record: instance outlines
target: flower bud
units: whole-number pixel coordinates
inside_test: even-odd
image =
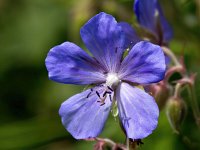
[[[165,85],[163,81],[162,81],[157,84],[150,85],[149,90],[152,95],[155,99],[158,105],[160,110],[164,107],[169,96],[169,89],[166,84]]]
[[[167,117],[171,126],[175,133],[179,133],[180,130],[180,126],[185,116],[186,112],[186,106],[184,102],[181,98],[177,97],[171,97],[168,101],[166,107],[166,111]]]

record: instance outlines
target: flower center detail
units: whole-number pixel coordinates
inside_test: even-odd
[[[116,88],[116,87],[119,83],[121,81],[116,73],[108,73],[106,80],[106,85],[113,88],[113,89]]]

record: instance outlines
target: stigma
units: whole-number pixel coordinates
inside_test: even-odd
[[[121,83],[121,81],[116,73],[108,73],[107,76],[106,81],[106,85],[113,88],[114,90],[116,88],[119,83],[120,81]]]

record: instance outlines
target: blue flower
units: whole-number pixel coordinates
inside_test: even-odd
[[[118,23],[120,27],[121,25],[122,31],[123,31],[125,40],[123,41],[125,41],[124,44],[126,48],[131,48],[138,42],[143,40],[137,35],[137,34],[134,28],[129,24],[125,22],[119,22],[120,23]]]
[[[75,139],[82,139],[96,137],[100,134],[114,102],[117,102],[119,117],[128,137],[134,139],[141,139],[149,135],[156,128],[159,114],[159,111],[157,105],[154,100],[155,99],[137,86],[137,85],[158,82],[163,79],[165,72],[165,64],[164,55],[160,47],[151,43],[142,41],[134,45],[127,56],[122,61],[124,50],[124,34],[120,26],[112,16],[102,12],[90,19],[81,29],[80,33],[82,39],[86,46],[93,56],[91,56],[75,44],[68,42],[62,44],[54,47],[50,50],[45,61],[49,76],[51,80],[62,83],[83,85],[90,84],[95,85],[94,87],[84,91],[71,97],[62,104],[59,111],[64,126],[72,135]]]
[[[158,43],[156,44],[163,45],[168,44],[170,40],[171,40],[173,36],[173,32],[170,26],[164,16],[161,8],[158,2],[158,0],[135,0],[134,7],[134,9],[137,19],[141,26],[142,26],[152,32],[156,38]]]

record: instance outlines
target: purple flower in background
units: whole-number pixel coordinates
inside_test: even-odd
[[[83,85],[90,84],[95,85],[94,87],[84,91],[71,97],[62,104],[59,111],[64,126],[72,135],[75,139],[82,139],[96,137],[100,134],[113,104],[116,100],[120,119],[127,136],[133,139],[142,139],[149,135],[156,128],[158,119],[159,111],[154,98],[138,87],[139,84],[146,84],[158,82],[163,79],[165,72],[165,64],[164,55],[160,47],[151,43],[142,41],[134,45],[127,56],[122,60],[125,48],[124,33],[121,28],[121,27],[112,16],[105,13],[99,13],[99,14],[90,19],[81,29],[81,37],[86,46],[94,57],[92,57],[79,47],[72,43],[66,42],[51,49],[45,61],[49,76],[51,80],[62,83]]]
[[[164,45],[169,43],[173,36],[173,32],[170,26],[164,16],[161,8],[158,2],[158,0],[135,0],[134,7],[134,9],[137,19],[141,26],[142,26],[152,32],[156,38],[159,45]]]
[[[124,42],[125,47],[130,48],[131,48],[138,42],[142,40],[137,34],[134,28],[129,24],[125,22],[119,22],[118,24],[120,25],[125,36],[125,44]]]

